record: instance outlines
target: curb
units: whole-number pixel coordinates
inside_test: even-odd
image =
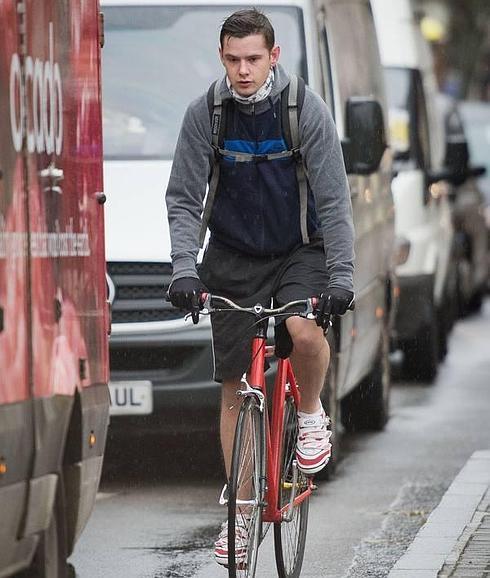
[[[406,552],[397,562],[389,573],[388,578],[437,578],[444,567],[444,576],[448,568],[455,568],[466,546],[479,527],[482,520],[488,513],[490,490],[490,450],[475,452],[462,469],[444,495],[440,503],[431,514],[426,523],[420,530]],[[477,577],[486,575],[474,573],[470,575]]]

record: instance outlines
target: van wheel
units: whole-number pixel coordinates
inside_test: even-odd
[[[479,288],[472,297],[469,304],[468,309],[469,313],[478,313],[481,309],[483,304],[484,296],[484,290],[481,288]]]
[[[448,341],[450,330],[450,318],[449,307],[446,307],[438,313],[438,334],[439,338],[438,349],[438,361],[441,362],[444,360],[448,352]],[[446,315],[444,315],[444,309],[446,309]]]
[[[55,503],[50,524],[48,528],[42,533],[33,559],[29,569],[19,575],[19,578],[69,578],[67,560],[66,535],[65,528],[66,526],[63,493],[63,486],[59,478]]]
[[[337,360],[335,347],[333,343],[333,339],[328,339],[330,347],[330,362],[329,367],[325,381],[325,385],[321,397],[324,408],[331,421],[330,426],[332,433],[330,440],[332,447],[332,451],[330,459],[326,467],[315,475],[315,479],[322,480],[329,480],[335,473],[341,451],[340,445],[339,418],[339,402],[337,398]]]
[[[434,309],[432,309],[432,317],[430,321],[420,329],[416,337],[412,340],[404,344],[403,348],[404,356],[404,369],[407,375],[413,379],[428,382],[432,382],[436,376],[438,368],[439,356],[439,343],[440,345],[438,326]]]
[[[388,327],[384,325],[382,337],[374,366],[368,376],[362,381],[358,387],[341,401],[341,412],[342,422],[347,431],[359,431],[363,430],[376,431],[381,431],[387,422],[389,415],[389,403],[391,380],[389,357],[389,332]]]

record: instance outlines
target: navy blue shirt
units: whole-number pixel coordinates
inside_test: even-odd
[[[233,157],[220,158],[220,176],[209,224],[212,239],[245,253],[264,256],[288,253],[291,249],[302,244],[300,225],[300,202],[295,163],[298,162],[292,157],[282,159],[240,162],[235,161]],[[252,115],[240,111],[233,101],[229,101],[223,114],[226,118],[224,144],[226,150],[260,155],[280,152],[288,150],[282,131],[280,98],[273,106],[257,116],[252,108]],[[308,230],[310,238],[321,236],[312,191],[308,190]]]

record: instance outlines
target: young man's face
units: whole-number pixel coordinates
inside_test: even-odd
[[[251,96],[263,85],[267,78],[271,67],[277,63],[280,51],[279,46],[274,46],[272,50],[267,49],[263,34],[255,34],[240,38],[226,36],[223,41],[223,45],[219,50],[221,59],[233,88],[239,95],[244,97]]]

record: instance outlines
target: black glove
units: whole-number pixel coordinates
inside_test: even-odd
[[[331,315],[343,315],[349,308],[353,308],[354,298],[354,293],[348,290],[336,287],[328,288],[328,289],[320,295],[316,313],[316,321],[317,325],[327,330]]]
[[[183,277],[172,282],[168,291],[168,297],[173,305],[183,311],[194,311],[199,309],[199,294],[205,289],[199,279],[194,277]]]

